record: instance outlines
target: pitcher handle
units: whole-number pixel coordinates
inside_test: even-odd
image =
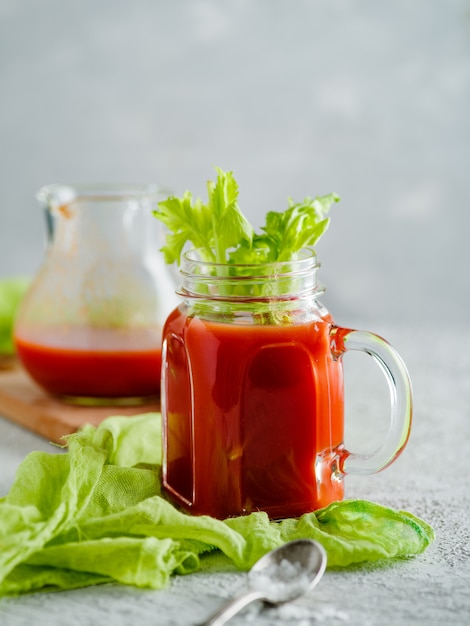
[[[412,417],[412,390],[410,378],[406,366],[398,353],[385,339],[371,332],[347,329],[333,326],[330,331],[330,347],[332,355],[335,360],[340,359],[347,351],[354,350],[365,352],[373,357],[383,372],[388,384],[390,395],[390,416],[388,432],[384,442],[376,451],[370,454],[360,454],[344,450],[339,460],[339,470],[344,474],[359,474],[364,475],[376,473],[386,468],[396,459],[406,445],[410,432]]]

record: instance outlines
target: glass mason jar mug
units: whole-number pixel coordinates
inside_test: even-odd
[[[17,352],[24,367],[34,380],[49,392],[68,401],[85,404],[137,404],[160,395],[161,333],[164,320],[176,303],[175,284],[160,252],[160,225],[151,212],[164,194],[156,185],[51,185],[40,190],[37,197],[45,212],[48,241],[45,259],[22,303],[16,320],[14,333]]]
[[[182,286],[178,293],[182,302],[168,317],[163,330],[162,405],[163,427],[163,484],[169,495],[188,511],[222,518],[262,510],[273,519],[300,515],[344,498],[344,475],[349,474],[370,474],[384,469],[397,457],[406,444],[411,426],[412,396],[410,380],[404,362],[390,344],[376,334],[338,327],[318,299],[323,290],[317,282],[318,261],[312,252],[304,250],[297,260],[266,265],[221,265],[202,261],[196,250],[185,254],[181,266]],[[361,350],[374,357],[383,370],[390,388],[390,415],[388,433],[383,443],[375,453],[366,456],[345,450],[344,442],[344,402],[342,357],[348,350]]]

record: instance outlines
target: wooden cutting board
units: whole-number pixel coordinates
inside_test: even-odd
[[[161,410],[157,403],[130,407],[81,407],[66,404],[50,396],[31,380],[19,364],[12,360],[10,361],[0,361],[0,415],[56,443],[64,443],[61,438],[76,431],[80,426],[86,423],[97,425],[105,418],[112,415],[133,415]]]

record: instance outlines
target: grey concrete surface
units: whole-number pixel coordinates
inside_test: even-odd
[[[367,477],[346,477],[347,497],[368,499],[416,514],[432,524],[436,532],[436,541],[421,556],[339,570],[328,570],[318,587],[305,597],[278,609],[264,610],[257,604],[235,619],[232,624],[315,626],[319,624],[358,626],[436,626],[467,623],[470,616],[470,492],[469,488],[470,458],[468,452],[470,444],[470,352],[461,348],[470,341],[470,332],[464,328],[416,332],[408,327],[391,326],[386,329],[388,337],[397,338],[414,382],[414,424],[407,448],[394,464],[379,474]],[[161,591],[149,591],[114,585],[101,586],[69,592],[35,594],[22,597],[0,599],[0,625],[5,626],[28,626],[33,623],[47,623],[51,626],[94,626],[105,623],[122,626],[191,626],[200,623],[245,584],[245,575],[231,570],[216,572],[217,560],[212,560],[198,573],[173,579],[170,587]],[[348,383],[346,444],[354,451],[366,451],[366,443],[382,413],[386,410],[383,397],[366,373],[367,369],[348,363],[346,369]],[[9,489],[15,470],[27,452],[34,449],[55,450],[44,440],[0,418],[0,497]]]
[[[179,193],[188,188],[202,196],[215,165],[234,171],[240,185],[242,209],[258,226],[267,210],[284,210],[289,195],[296,199],[336,191],[343,199],[335,208],[330,232],[318,247],[329,308],[342,322],[379,327],[389,320],[409,320],[416,325],[450,316],[466,322],[469,299],[467,271],[470,188],[470,0],[394,0],[385,4],[371,0],[176,0],[84,0],[75,3],[58,0],[0,0],[0,275],[34,272],[42,258],[44,225],[33,195],[44,183],[79,181],[157,181]]]

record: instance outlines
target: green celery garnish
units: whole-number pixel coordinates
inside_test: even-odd
[[[218,175],[216,183],[211,181],[207,182],[208,196],[208,202],[205,206],[199,198],[193,202],[192,195],[188,190],[182,198],[170,197],[166,200],[159,203],[159,209],[153,213],[173,232],[166,236],[166,244],[162,249],[167,263],[180,262],[182,252],[186,242],[191,242],[195,248],[199,248],[204,251],[207,261],[219,263],[228,263],[227,251],[244,242],[250,247],[253,239],[253,229],[240,210],[238,204],[238,186],[231,172],[226,173],[217,168]]]
[[[158,208],[154,213],[169,229],[165,245],[162,249],[166,262],[180,264],[181,256],[185,247],[189,243],[203,251],[205,261],[227,264],[260,264],[295,260],[297,253],[305,247],[313,248],[328,227],[329,219],[327,215],[332,204],[340,200],[336,193],[314,198],[306,198],[303,202],[295,203],[290,199],[288,209],[284,212],[267,212],[266,221],[261,234],[255,234],[252,227],[241,211],[238,205],[238,186],[231,172],[225,172],[217,167],[217,179],[215,183],[211,181],[207,182],[208,202],[204,205],[200,199],[193,201],[192,194],[187,191],[181,199],[173,196],[159,203]]]
[[[284,213],[269,212],[266,217],[266,225],[262,229],[266,233],[258,237],[260,244],[266,243],[269,248],[269,261],[289,261],[294,259],[297,252],[306,247],[312,248],[328,228],[330,219],[327,215],[332,204],[340,200],[336,194],[330,194],[325,196],[313,198],[306,198],[303,202],[295,203],[289,198],[289,207]]]

